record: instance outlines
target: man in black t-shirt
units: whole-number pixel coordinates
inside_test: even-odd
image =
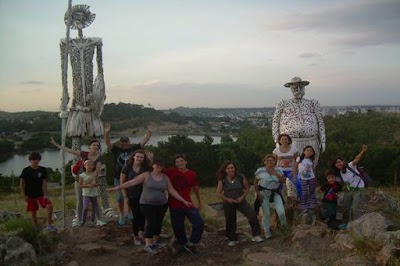
[[[53,221],[52,222],[53,207],[51,202],[47,196],[47,181],[48,175],[45,167],[40,166],[39,163],[41,159],[41,155],[36,152],[32,152],[29,156],[30,166],[24,168],[20,176],[20,188],[23,199],[27,202],[27,211],[31,212],[31,216],[33,224],[37,227],[39,226],[37,219],[37,212],[39,208],[39,203],[42,208],[46,208],[46,220],[47,226],[45,229],[49,231],[56,231],[56,228],[52,225]]]
[[[145,136],[139,144],[131,144],[129,138],[125,136],[120,138],[119,142],[115,143],[111,143],[110,134],[111,126],[108,122],[104,124],[104,134],[105,142],[109,150],[113,153],[114,159],[114,185],[116,186],[120,184],[120,175],[121,171],[135,150],[143,148],[150,138],[152,134],[153,130],[153,123],[151,122],[148,127],[147,132]],[[126,207],[126,212],[128,212],[129,200],[128,198],[124,199],[120,190],[116,194],[116,199],[118,203],[118,208],[120,213],[120,217],[118,223],[120,225],[125,225],[125,220],[124,203]]]

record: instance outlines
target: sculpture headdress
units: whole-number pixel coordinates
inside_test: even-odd
[[[71,23],[70,28],[73,29],[77,30],[79,29],[78,24],[81,24],[81,28],[85,28],[89,26],[94,20],[96,16],[96,15],[90,12],[90,6],[86,5],[75,5],[70,9],[71,15]],[[64,19],[66,25],[68,25],[68,17],[69,15],[68,10],[65,14]]]

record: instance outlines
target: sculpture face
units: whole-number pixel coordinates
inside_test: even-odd
[[[302,99],[305,93],[305,86],[304,86],[300,84],[294,84],[290,85],[291,90],[293,95],[295,99]]]

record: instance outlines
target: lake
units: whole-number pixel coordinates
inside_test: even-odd
[[[5,161],[0,163],[0,173],[5,176],[9,176],[13,174],[19,176],[23,168],[29,165],[28,154],[20,155],[17,154]],[[46,150],[41,152],[42,159],[40,165],[46,167],[50,167],[54,169],[58,168],[59,170],[61,167],[61,152],[57,150]],[[168,138],[172,135],[156,135],[151,137],[147,145],[157,146],[159,141],[168,141]],[[189,135],[188,137],[192,139],[197,142],[201,142],[203,140],[204,136]],[[130,138],[131,143],[138,143],[144,138],[135,136]],[[214,138],[213,144],[219,144],[221,140],[221,136],[212,136],[213,140]],[[68,153],[65,153],[65,162],[67,163],[68,161],[74,159],[72,155]],[[113,143],[118,141],[120,138],[112,138],[111,140]],[[82,144],[82,150],[87,150],[87,146]],[[102,147],[106,146],[103,140],[101,143]]]

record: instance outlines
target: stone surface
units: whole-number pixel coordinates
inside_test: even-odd
[[[338,245],[341,250],[347,250],[351,251],[354,250],[355,246],[354,245],[354,241],[352,237],[350,235],[346,234],[337,234],[334,239],[335,241]]]
[[[17,236],[14,236],[7,240],[6,245],[6,253],[4,259],[4,265],[14,266],[18,266],[33,265],[37,263],[37,259],[35,251],[32,245],[26,242],[21,238]]]
[[[387,225],[385,217],[378,213],[372,212],[374,213],[369,213],[365,214],[358,219],[353,221],[351,224],[349,229],[352,234],[357,238],[369,237],[373,237],[379,233],[384,232],[385,232]]]
[[[246,260],[251,264],[249,265],[269,265],[273,266],[278,265],[290,265],[309,266],[316,265],[315,263],[306,258],[296,256],[292,254],[288,254],[269,252],[270,253],[258,252],[254,252],[256,253],[251,253],[246,256]]]
[[[292,242],[299,240],[305,237],[310,235],[313,236],[321,236],[321,237],[329,233],[329,229],[327,227],[321,226],[299,225],[294,231],[292,239]]]
[[[77,248],[80,249],[88,254],[92,255],[99,254],[103,253],[104,251],[104,247],[98,244],[92,243],[85,243],[87,244],[78,245]]]
[[[361,256],[357,255],[352,256],[348,257],[336,261],[335,266],[353,266],[358,265],[360,266],[371,265],[371,264],[364,260]]]

